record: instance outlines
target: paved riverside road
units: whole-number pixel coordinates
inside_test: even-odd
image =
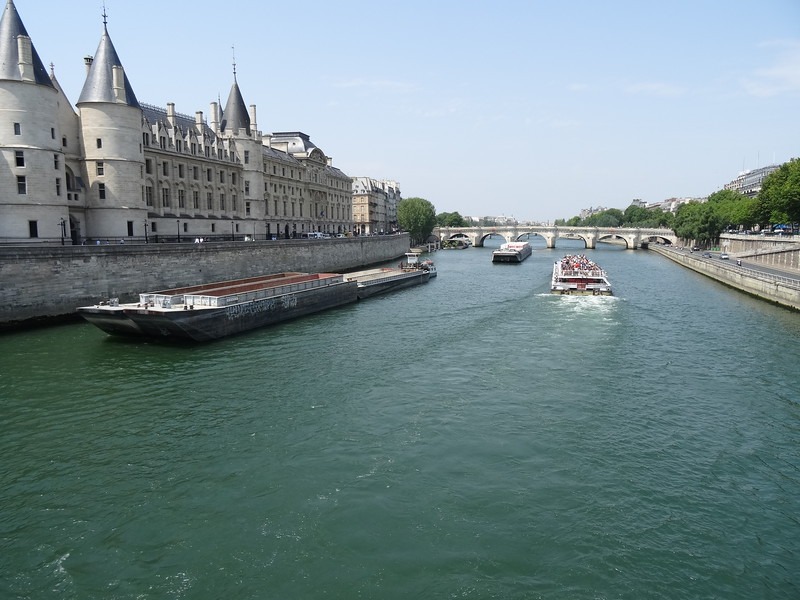
[[[776,268],[749,261],[745,258],[739,259],[734,255],[729,253],[730,261],[736,267],[736,260],[741,260],[741,267],[765,274],[792,279],[800,280],[800,272],[793,270]],[[699,260],[708,261],[722,261],[719,257],[722,252],[716,251],[691,251],[682,249],[677,251],[685,253],[690,253]],[[713,256],[710,258],[704,258],[702,255],[703,252],[708,252]]]

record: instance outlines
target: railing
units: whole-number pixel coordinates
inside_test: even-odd
[[[606,274],[603,270],[560,270],[560,276],[565,277],[584,277],[601,278],[605,278]]]
[[[725,269],[731,272],[741,273],[745,275],[768,283],[781,284],[796,289],[800,289],[800,278],[794,278],[775,274],[743,266],[732,264],[727,261],[720,260],[709,263],[715,267]],[[695,260],[703,263],[710,260],[715,260],[696,256],[695,253],[686,253],[680,250],[669,248],[663,248],[663,250],[673,252],[689,259]]]

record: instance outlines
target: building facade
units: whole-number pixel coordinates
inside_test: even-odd
[[[352,188],[352,197],[354,232],[359,235],[377,235],[391,233],[398,230],[397,213],[397,206],[402,199],[400,188],[398,182],[387,180],[379,180],[366,177],[354,177]]]
[[[0,163],[7,167],[0,172],[0,188],[7,191],[0,198],[0,243],[55,242],[76,244],[118,242],[128,239],[148,241],[195,241],[201,239],[258,239],[299,236],[302,232],[347,233],[353,230],[352,179],[332,165],[332,160],[302,132],[262,133],[257,126],[255,105],[246,106],[234,73],[231,89],[225,107],[211,101],[207,119],[201,110],[190,116],[176,112],[174,103],[161,108],[139,102],[110,37],[105,16],[100,42],[94,57],[85,59],[86,80],[74,109],[52,72],[46,72],[12,0],[7,1],[0,23]]]
[[[725,185],[723,189],[736,191],[748,197],[756,197],[761,189],[763,181],[768,175],[778,169],[779,165],[768,166],[742,172],[733,180]]]

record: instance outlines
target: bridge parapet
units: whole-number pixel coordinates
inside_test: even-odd
[[[538,235],[544,239],[547,248],[555,248],[557,238],[584,240],[586,249],[594,249],[599,241],[611,239],[619,239],[625,241],[627,249],[641,248],[642,243],[657,240],[677,245],[678,239],[673,230],[657,228],[620,228],[586,227],[505,225],[505,226],[486,227],[482,226],[461,228],[449,227],[436,227],[432,234],[442,241],[465,236],[475,247],[482,247],[486,238],[492,235],[502,236],[506,241],[515,241],[524,236]]]

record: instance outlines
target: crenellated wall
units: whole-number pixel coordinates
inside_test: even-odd
[[[0,247],[0,329],[35,321],[74,314],[76,306],[96,304],[99,300],[116,297],[123,301],[136,299],[139,292],[287,271],[314,272],[339,272],[396,259],[409,250],[408,234],[391,236],[313,240],[282,240],[256,242],[184,244],[159,244],[44,247]]]

